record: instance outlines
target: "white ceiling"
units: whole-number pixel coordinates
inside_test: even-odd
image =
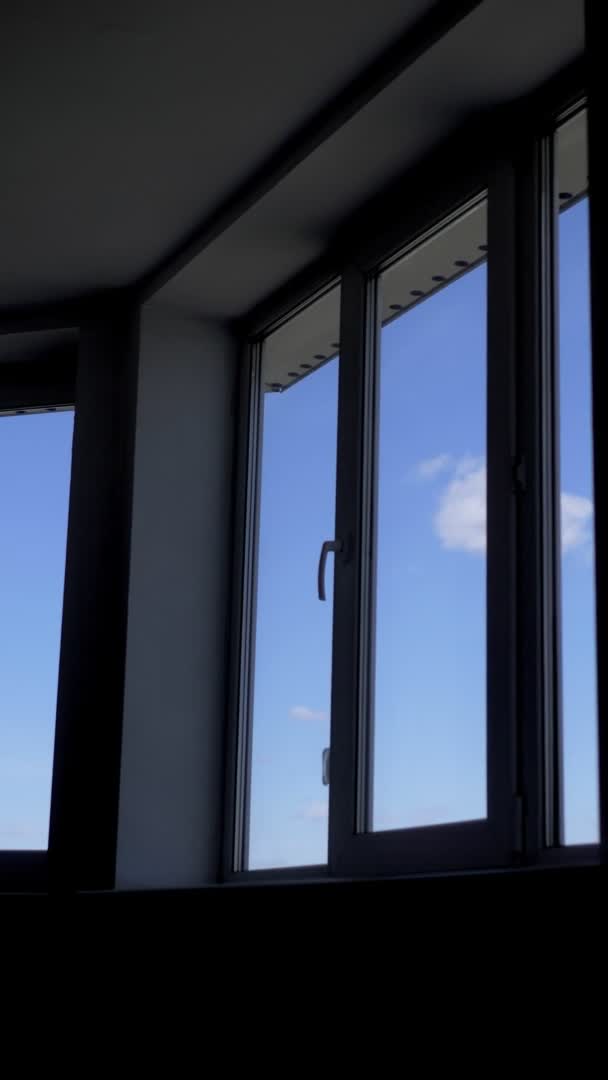
[[[4,5],[0,52],[3,92],[0,96],[0,123],[4,136],[3,168],[0,172],[0,310],[52,302],[138,282],[160,264],[310,118],[435,4],[429,0],[309,0],[305,5],[276,0],[64,0],[23,0]],[[186,309],[223,318],[237,317],[322,253],[329,235],[356,207],[468,117],[493,104],[518,98],[581,54],[583,42],[582,0],[484,0],[482,5],[326,141],[166,284],[160,298]]]
[[[493,106],[512,102],[534,89],[579,57],[583,48],[583,5],[576,0],[487,0],[321,146],[167,284],[161,295],[173,304],[227,319],[237,317],[325,252],[328,237],[362,204],[466,121]]]
[[[426,0],[309,0],[304,4],[270,0],[21,0],[2,5],[0,127],[3,134],[3,160],[0,172],[0,309],[55,300],[132,283],[150,269],[293,132],[433,3]]]
[[[76,329],[64,329],[60,330],[7,334],[0,335],[0,364],[21,362],[25,360],[43,360],[47,362],[60,356],[75,356],[78,345],[78,335]]]

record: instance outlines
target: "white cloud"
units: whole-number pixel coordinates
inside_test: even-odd
[[[289,712],[291,717],[298,720],[311,721],[324,721],[328,719],[328,714],[326,711],[313,709],[303,705],[295,705],[290,708]]]
[[[323,820],[328,818],[328,801],[316,800],[311,802],[304,808],[303,815],[307,820]]]
[[[591,500],[585,497],[562,492],[561,497],[561,528],[562,552],[567,552],[588,543],[592,537],[590,528],[593,515],[593,504]]]
[[[484,554],[486,549],[486,466],[477,459],[467,457],[462,459],[455,467],[455,475],[441,495],[434,523],[437,534],[444,548]]]
[[[452,550],[459,550],[476,554],[484,554],[486,550],[486,467],[482,460],[466,457],[454,463],[454,475],[441,494],[434,522],[436,532],[443,547]],[[591,525],[593,514],[593,503],[588,497],[561,492],[561,532],[562,552],[567,552],[588,544],[591,539]]]
[[[415,476],[421,480],[427,480],[435,478],[437,475],[443,472],[451,465],[452,461],[451,455],[444,453],[418,462],[414,468]]]

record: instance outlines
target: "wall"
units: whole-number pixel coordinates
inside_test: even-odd
[[[197,885],[217,878],[221,829],[224,730],[226,707],[226,642],[230,568],[233,401],[237,357],[235,340],[221,327],[190,318],[151,303],[142,310],[137,407],[127,653],[117,855],[116,888]]]

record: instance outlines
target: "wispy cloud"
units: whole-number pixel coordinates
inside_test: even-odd
[[[484,460],[466,457],[454,462],[448,455],[440,455],[452,463],[453,473],[452,478],[440,495],[438,508],[434,520],[435,530],[443,548],[484,555],[486,549],[486,468]],[[591,539],[591,526],[593,515],[593,503],[588,497],[561,492],[561,544],[563,553],[588,545]]]
[[[449,468],[452,462],[451,455],[444,453],[418,462],[414,467],[414,476],[421,481],[432,479],[444,472]]]
[[[440,496],[439,505],[434,521],[435,529],[443,548],[454,550],[461,550],[477,554],[485,554],[486,546],[486,466],[480,459],[464,458],[455,465],[455,474]]]
[[[324,820],[328,818],[328,801],[318,800],[314,800],[305,806],[303,813],[304,817],[309,820]]]
[[[562,549],[564,553],[587,544],[591,539],[591,523],[593,515],[593,503],[589,498],[562,492],[561,499],[561,531]]]
[[[290,708],[289,713],[292,718],[305,721],[325,721],[328,719],[328,715],[327,711],[314,709],[303,705],[295,705]]]

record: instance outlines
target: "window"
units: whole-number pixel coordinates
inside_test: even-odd
[[[249,805],[245,865],[250,869],[327,863],[328,798],[322,775],[323,752],[329,745],[332,640],[331,570],[327,576],[328,603],[320,604],[317,595],[317,565],[321,542],[334,535],[340,288],[334,288],[266,337],[253,376],[254,407],[259,413],[260,447],[260,488],[255,615],[255,659],[252,665],[251,760],[249,766]]]
[[[69,491],[73,414],[72,410],[0,417],[0,496],[2,500],[4,525],[0,534],[0,592],[3,598],[0,632],[0,849],[46,850],[48,842],[50,804]]]
[[[385,262],[349,274],[342,287],[353,308],[344,303],[341,359],[346,383],[349,359],[353,386],[359,377],[360,411],[351,411],[342,467],[344,477],[355,476],[341,498],[341,468],[338,460],[337,536],[357,553],[348,572],[338,560],[337,581],[344,591],[342,624],[334,630],[336,643],[345,641],[353,619],[358,630],[354,649],[334,652],[330,809],[330,865],[338,873],[385,873],[487,864],[505,859],[512,840],[511,734],[502,697],[487,694],[486,665],[497,669],[495,624],[508,591],[508,578],[500,570],[501,539],[494,527],[487,535],[486,474],[491,487],[501,493],[506,478],[500,468],[496,437],[486,440],[501,405],[494,388],[496,375],[488,366],[487,261],[487,197],[479,191]],[[367,327],[360,353],[345,350],[349,324]],[[486,596],[489,587],[499,606],[489,608]],[[357,686],[355,700],[347,688]]]
[[[488,761],[502,717],[501,704],[486,714],[486,605],[487,247],[486,199],[481,192],[387,265],[348,273],[342,283],[266,336],[252,352],[250,456],[256,476],[249,481],[258,493],[248,563],[252,602],[243,619],[243,635],[250,648],[240,702],[242,819],[236,828],[236,870],[263,870],[326,865],[341,872],[382,868],[491,860],[505,830],[495,784],[490,789]],[[327,540],[330,546],[324,604],[316,595],[317,560]],[[452,672],[440,686],[432,675],[437,665]]]
[[[0,853],[44,853],[48,848],[61,633],[73,435],[76,356],[76,334],[72,330],[0,336],[0,494],[3,510],[3,523],[0,532],[0,592],[2,599],[0,626]]]
[[[408,209],[394,207],[368,222],[344,262],[340,286],[251,342],[249,510],[245,517],[244,596],[254,597],[242,620],[239,713],[233,800],[241,809],[230,844],[232,869],[361,875],[531,864],[585,856],[598,839],[597,735],[586,142],[584,112],[579,104],[565,120],[541,116],[536,136],[525,135],[501,160],[468,175],[455,160],[452,188],[428,178],[408,189]],[[312,594],[316,559],[328,540],[327,604],[319,604]]]
[[[381,317],[378,418],[375,668],[373,700],[373,830],[383,830],[486,818],[487,809],[485,664],[486,642],[486,323],[486,217],[484,203],[380,274]]]
[[[599,841],[595,629],[591,391],[590,306],[589,289],[589,213],[587,187],[586,115],[583,111],[559,128],[556,137],[556,164],[559,207],[558,245],[559,325],[559,426],[561,629],[561,691],[562,713],[560,755],[562,766],[561,841],[567,844],[592,843]]]

